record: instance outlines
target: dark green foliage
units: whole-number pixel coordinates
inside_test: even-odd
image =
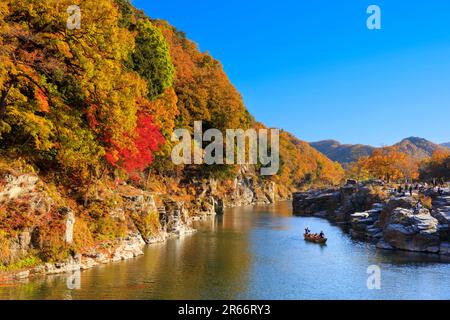
[[[154,26],[147,18],[138,22],[137,26],[138,34],[135,40],[136,47],[129,62],[130,67],[146,80],[148,85],[148,97],[152,100],[164,92],[164,90],[172,86],[172,81],[174,76],[175,70],[170,57],[169,48],[164,38],[158,28]]]

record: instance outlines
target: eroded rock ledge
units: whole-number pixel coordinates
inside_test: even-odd
[[[152,194],[129,186],[122,186],[115,191],[121,199],[120,204],[115,207],[105,214],[113,220],[123,222],[127,227],[126,236],[103,242],[88,248],[71,249],[69,257],[60,261],[52,263],[48,262],[37,266],[21,268],[17,270],[0,273],[2,279],[22,279],[36,275],[61,273],[87,269],[97,265],[133,258],[143,254],[144,245],[164,241],[169,238],[181,236],[195,232],[192,226],[192,219],[184,203],[164,199],[158,207]],[[23,174],[19,175],[7,174],[2,179],[3,183],[0,193],[0,206],[4,213],[2,223],[9,227],[13,236],[9,237],[7,246],[3,243],[2,251],[7,251],[9,261],[14,262],[49,249],[44,234],[54,233],[58,241],[65,243],[68,248],[72,248],[74,241],[74,229],[77,219],[75,212],[69,207],[61,206],[50,193],[45,184],[39,177],[33,174]],[[157,228],[151,226],[148,221],[153,215],[157,220]],[[208,216],[214,214],[217,207],[211,206],[210,211],[201,213]],[[15,221],[19,219],[26,221]],[[12,225],[17,222],[17,226]]]
[[[12,170],[0,174],[0,221],[2,228],[8,230],[8,235],[0,234],[0,266],[4,263],[13,264],[39,255],[46,250],[55,250],[48,245],[52,238],[57,240],[58,246],[70,251],[69,257],[55,261],[0,272],[0,279],[23,279],[36,275],[61,273],[87,269],[102,264],[129,259],[142,255],[144,245],[165,241],[169,238],[183,236],[197,231],[192,227],[193,221],[202,220],[223,212],[225,207],[231,207],[273,203],[280,198],[275,189],[275,185],[270,182],[262,184],[244,170],[236,178],[230,192],[224,194],[216,180],[191,181],[189,186],[194,188],[195,192],[194,200],[181,201],[169,195],[155,194],[122,183],[113,189],[98,191],[88,202],[88,207],[94,208],[109,221],[122,225],[126,228],[125,235],[90,245],[80,245],[76,238],[84,234],[80,229],[87,221],[80,218],[86,205],[67,204],[67,199],[51,186],[47,185],[38,175],[31,173],[16,172]],[[2,250],[6,251],[4,256]]]
[[[450,191],[446,189],[442,195],[431,189],[426,191],[425,194],[400,195],[380,181],[371,181],[364,183],[357,183],[353,181],[340,188],[294,193],[293,198],[294,214],[304,216],[315,216],[325,218],[333,222],[348,225],[352,237],[374,243],[378,248],[393,250],[397,249],[402,250],[450,255]],[[417,205],[419,196],[432,198],[431,208],[427,208]]]

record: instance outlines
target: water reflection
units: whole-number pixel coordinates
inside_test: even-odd
[[[352,240],[343,229],[318,218],[293,217],[291,203],[279,203],[275,205],[230,209],[222,216],[197,224],[198,232],[194,234],[160,244],[147,247],[144,256],[129,261],[100,266],[80,273],[50,276],[22,283],[14,287],[0,287],[0,299],[241,299],[450,299],[450,264],[437,255],[419,254],[376,250],[372,245]],[[329,239],[326,247],[304,241],[302,233],[306,225],[314,232],[324,231]],[[367,268],[373,265],[379,266],[381,271],[381,290],[371,290],[367,288]]]

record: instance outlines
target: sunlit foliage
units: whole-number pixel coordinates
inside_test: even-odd
[[[436,150],[433,154],[431,158],[427,159],[422,163],[420,173],[420,177],[425,180],[442,179],[446,181],[450,179],[450,151],[442,149],[443,150]]]
[[[386,147],[374,150],[371,156],[362,157],[356,162],[349,165],[347,172],[350,177],[363,180],[369,178],[382,179],[388,182],[406,179],[417,179],[419,175],[419,171],[418,161],[412,157],[400,151],[395,147]]]

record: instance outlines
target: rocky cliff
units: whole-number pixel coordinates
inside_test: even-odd
[[[128,259],[143,254],[143,245],[162,241],[170,237],[183,235],[194,231],[191,226],[192,220],[183,202],[164,200],[158,208],[152,194],[123,184],[114,191],[117,202],[99,221],[99,225],[90,224],[88,228],[98,227],[102,223],[110,222],[106,229],[116,225],[123,225],[120,236],[86,241],[80,238],[91,236],[90,230],[84,230],[87,221],[83,212],[77,212],[77,205],[64,205],[59,193],[52,189],[34,173],[19,174],[11,171],[1,176],[0,209],[2,234],[0,234],[0,259],[4,271],[17,269],[21,272],[14,272],[15,276],[20,278],[35,274],[64,272],[89,268],[98,264]],[[206,214],[215,214],[213,206]],[[98,202],[105,201],[99,198]]]
[[[100,264],[133,258],[142,254],[144,245],[164,241],[171,237],[176,237],[195,232],[192,226],[193,221],[222,213],[226,207],[230,207],[272,203],[284,196],[277,191],[275,183],[268,181],[262,181],[243,168],[230,185],[224,186],[222,182],[213,179],[188,182],[194,194],[183,200],[174,194],[149,192],[122,182],[112,188],[103,187],[98,189],[80,204],[70,198],[68,194],[43,180],[40,176],[31,171],[11,169],[0,171],[0,273],[9,277],[23,278],[38,274],[49,274],[87,269]]]

